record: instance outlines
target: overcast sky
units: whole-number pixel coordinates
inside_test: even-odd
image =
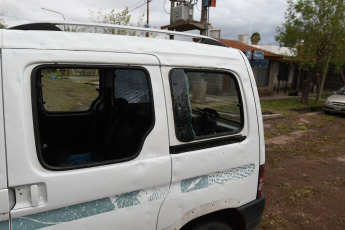
[[[274,37],[276,34],[276,29],[284,20],[284,14],[287,8],[286,0],[218,0],[215,7],[210,7],[210,21],[214,29],[221,29],[221,37],[225,39],[237,40],[238,34],[247,34],[255,32],[259,32],[261,36],[261,44],[276,44]],[[63,14],[67,21],[91,22],[89,10],[109,10],[114,9],[121,12],[127,5],[130,10],[135,8],[146,2],[146,0],[81,0],[0,0],[0,11],[5,13],[4,17],[6,24],[10,27],[15,25],[33,22],[52,20],[63,20],[61,15],[40,8],[44,8],[60,12]],[[170,12],[170,0],[152,0],[150,3],[150,25],[159,28],[164,25],[169,24],[170,16],[164,10]],[[146,13],[146,4],[130,12],[131,13],[133,22],[137,21],[140,14]],[[194,20],[200,20],[201,0],[200,0],[196,7],[194,7]]]

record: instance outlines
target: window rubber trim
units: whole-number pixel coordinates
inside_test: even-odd
[[[180,145],[172,146],[169,147],[170,151],[170,154],[178,154],[188,152],[205,149],[210,148],[227,145],[230,144],[239,143],[245,140],[246,136],[239,135],[235,135],[233,136],[229,136],[229,137],[213,139],[196,142],[185,144]]]

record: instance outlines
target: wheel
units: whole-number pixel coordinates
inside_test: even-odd
[[[219,220],[209,220],[205,221],[202,221],[197,223],[193,225],[188,228],[185,229],[187,230],[232,230],[231,226],[227,223],[225,221]]]
[[[327,114],[331,114],[331,112],[327,110],[324,110],[324,113]]]

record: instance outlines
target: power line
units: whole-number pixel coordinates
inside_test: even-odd
[[[165,0],[163,4],[163,8],[165,12],[165,13],[169,14],[171,14],[167,12],[165,8],[165,4],[166,0]]]
[[[5,1],[2,0],[3,5],[7,8],[14,17],[20,24],[21,22],[20,21],[10,8],[9,8],[5,2]]]
[[[147,4],[147,2],[146,2],[142,4],[133,9],[129,10],[129,12],[131,12]],[[150,2],[154,0],[149,0],[149,2]]]
[[[127,8],[131,8],[137,5],[142,2],[143,2],[143,0],[139,0],[139,1],[132,5]]]

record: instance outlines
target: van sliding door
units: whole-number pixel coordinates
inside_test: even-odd
[[[6,143],[8,155],[8,186],[16,190],[16,204],[11,211],[12,230],[29,229],[52,229],[56,230],[81,229],[89,230],[128,229],[155,229],[159,210],[168,192],[171,178],[171,161],[169,150],[166,111],[158,59],[152,55],[121,53],[81,51],[16,49],[8,51],[4,72],[4,102],[6,130]],[[17,68],[10,67],[10,63],[16,63]]]

